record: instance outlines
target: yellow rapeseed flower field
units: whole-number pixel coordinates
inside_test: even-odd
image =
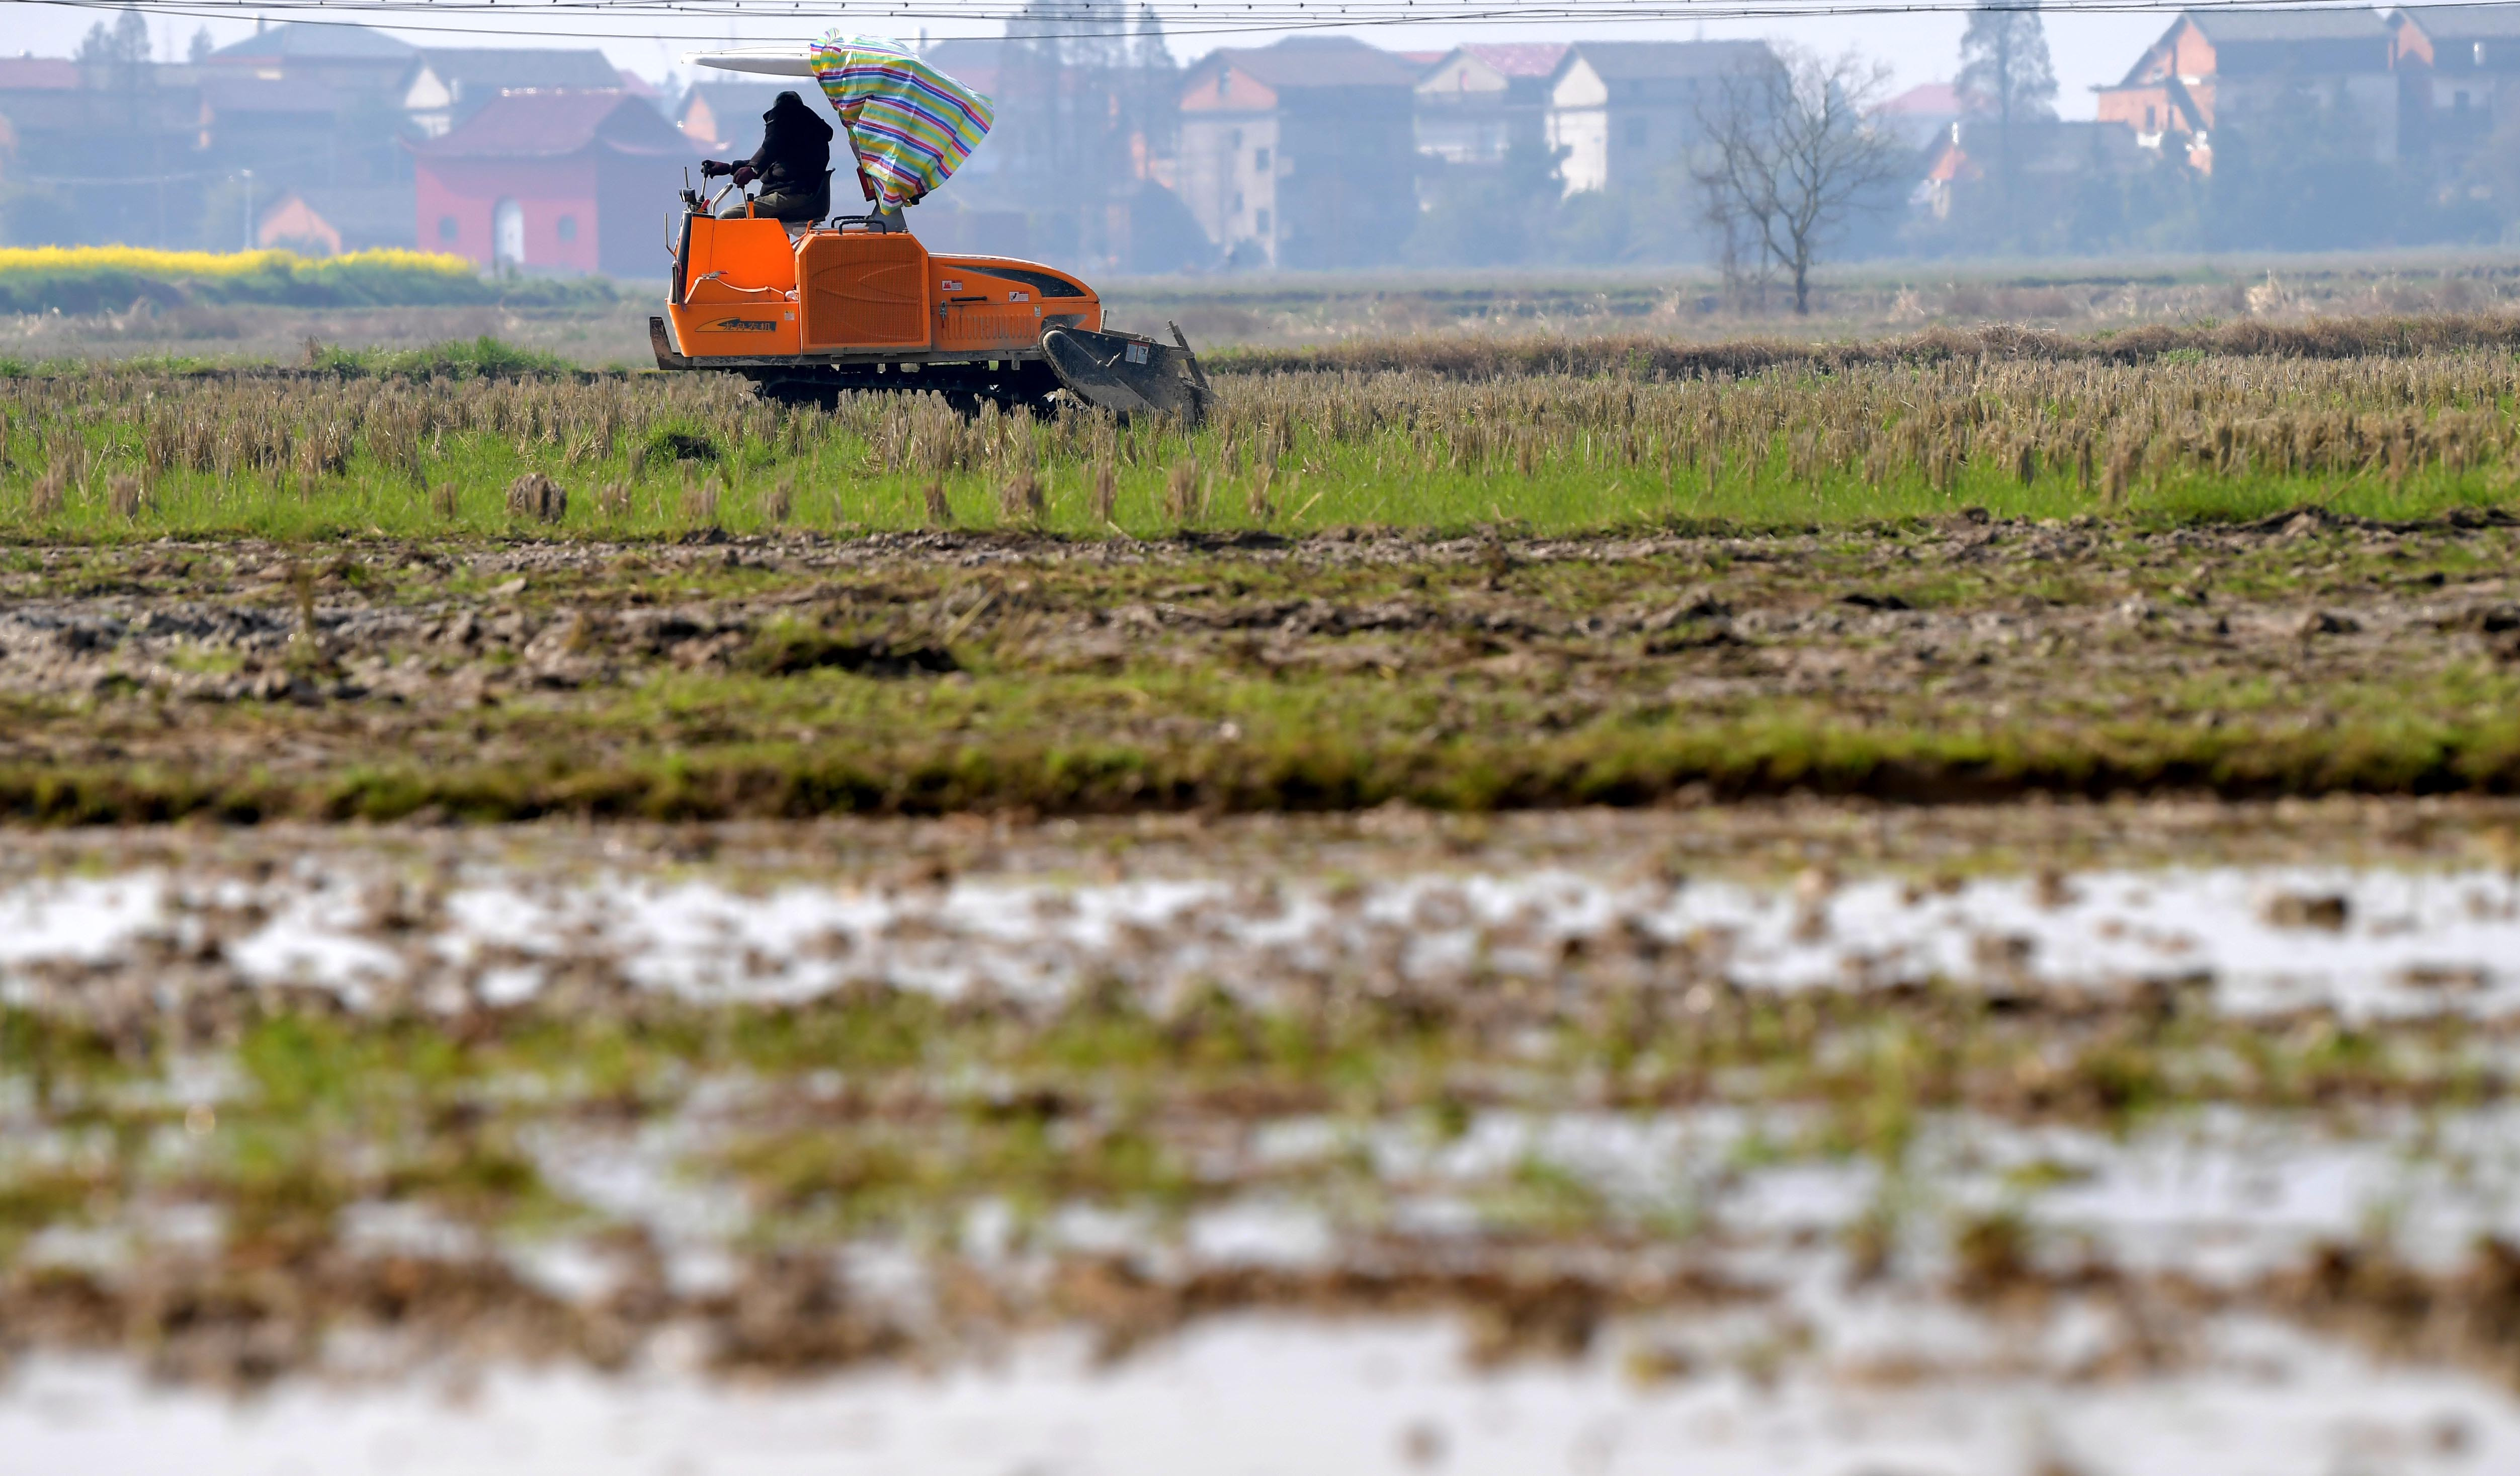
[[[461,257],[397,248],[375,248],[333,257],[309,258],[283,249],[226,252],[162,250],[119,246],[0,247],[0,275],[22,272],[64,272],[116,270],[166,277],[216,277],[239,276],[275,270],[321,273],[362,267],[468,277],[477,274],[474,265]]]

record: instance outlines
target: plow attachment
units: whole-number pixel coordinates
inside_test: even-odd
[[[1051,330],[1041,338],[1042,351],[1062,386],[1091,405],[1120,414],[1164,414],[1178,417],[1193,425],[1202,422],[1211,391],[1195,356],[1184,340],[1173,346],[1136,335],[1063,328]]]

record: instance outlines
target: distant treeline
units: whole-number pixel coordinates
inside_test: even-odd
[[[374,250],[328,258],[305,258],[285,250],[219,253],[95,246],[0,249],[0,313],[98,314],[185,305],[257,303],[297,307],[362,307],[509,304],[522,307],[608,303],[617,295],[609,283],[599,280],[486,278],[461,258],[398,250]]]
[[[2177,354],[2331,359],[2408,356],[2425,352],[2482,348],[2520,351],[2520,314],[2470,313],[2317,319],[2278,324],[2247,319],[2228,324],[2147,326],[2083,335],[1996,325],[1973,330],[1937,327],[1907,335],[1832,344],[1762,338],[1692,344],[1643,336],[1525,336],[1359,339],[1322,347],[1226,350],[1206,356],[1205,366],[1215,374],[1421,372],[1453,380],[1477,380],[1550,375],[1588,377],[1624,374],[1646,380],[1748,376],[1784,367],[1827,372],[1862,365],[2016,360],[2133,364]]]

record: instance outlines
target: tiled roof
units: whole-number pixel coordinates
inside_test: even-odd
[[[693,145],[647,102],[616,91],[510,92],[494,100],[440,138],[411,145],[414,155],[426,158],[559,157],[599,147],[620,153],[682,157],[694,153]]]
[[[2332,9],[2285,11],[2189,11],[2182,13],[2215,44],[2367,40],[2379,43],[2388,33],[2380,11]]]
[[[428,49],[421,54],[424,64],[468,102],[512,89],[597,89],[620,87],[620,75],[600,50],[545,48]]]
[[[1720,75],[1746,65],[1757,65],[1773,57],[1764,42],[1751,41],[1649,42],[1583,42],[1571,48],[1605,81],[1648,81]]]
[[[2433,39],[2487,39],[2520,36],[2520,5],[2466,5],[2428,6],[2398,11],[2398,19]]]
[[[1521,43],[1517,44],[1466,44],[1457,49],[1475,58],[1502,74],[1509,77],[1546,76],[1552,72],[1570,48],[1565,43]]]
[[[24,57],[21,58],[0,58],[0,90],[75,90],[82,83],[77,64],[66,59]]]
[[[248,62],[274,60],[327,61],[380,61],[406,60],[414,56],[417,48],[382,32],[359,25],[343,23],[288,22],[213,51],[213,61]]]
[[[1258,49],[1219,49],[1198,65],[1221,61],[1274,88],[1283,91],[1308,88],[1374,86],[1413,87],[1421,69],[1395,55],[1344,37],[1295,37]]]
[[[201,83],[202,102],[215,114],[334,114],[341,109],[340,99],[333,88],[301,81],[259,78],[251,75],[223,75],[212,73]]]
[[[346,246],[350,241],[410,243],[415,240],[416,192],[411,184],[366,188],[294,188],[263,212],[267,217],[292,195],[304,202],[310,209],[343,235]]]

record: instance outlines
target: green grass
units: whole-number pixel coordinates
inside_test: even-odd
[[[2221,357],[2132,365],[2034,358],[1780,366],[1741,378],[1531,372],[1472,382],[1422,370],[1222,377],[1216,423],[1198,433],[1081,416],[957,419],[927,397],[861,396],[831,414],[762,405],[729,376],[575,375],[552,358],[485,338],[407,353],[322,351],[285,376],[149,366],[33,374],[0,382],[0,536],[111,541],[177,535],[315,541],[363,535],[670,538],[706,526],[742,534],[783,524],[841,532],[950,526],[1141,538],[1178,531],[1300,533],[1344,526],[1558,533],[1664,528],[1802,529],[1983,514],[2038,519],[2098,514],[2140,527],[2247,520],[2302,506],[2394,521],[2512,503],[2520,488],[2512,448],[2520,360],[2475,347],[2384,358]],[[553,476],[570,495],[559,523],[522,525],[507,512],[507,488],[528,471]],[[1106,517],[1095,488],[1107,475],[1113,489]]]
[[[126,312],[136,301],[156,305],[223,304],[347,308],[422,305],[502,305],[514,308],[591,307],[613,302],[618,294],[608,281],[484,277],[457,262],[400,252],[308,259],[268,251],[222,258],[212,253],[158,252],[110,248],[70,248],[61,261],[31,264],[0,250],[0,312],[12,314],[110,314]]]
[[[412,349],[348,349],[327,344],[309,353],[305,369],[344,378],[405,378],[423,380],[571,376],[579,372],[567,360],[549,352],[512,345],[486,333],[471,340],[452,340]]]
[[[739,534],[792,528],[850,533],[942,527],[1044,532],[1076,538],[1157,537],[1184,531],[1299,534],[1345,526],[1556,534],[1615,530],[1795,530],[1948,518],[1971,512],[1998,518],[2061,519],[2102,513],[2138,527],[2250,521],[2301,507],[2388,521],[2432,517],[2453,508],[2509,508],[2520,502],[2520,486],[2504,469],[2428,470],[2396,482],[2369,475],[2183,474],[2138,488],[2112,507],[2066,475],[2024,483],[2000,469],[1969,467],[1940,488],[1913,474],[1875,481],[1842,473],[1797,479],[1779,443],[1760,461],[1676,474],[1576,457],[1510,477],[1419,466],[1408,436],[1398,430],[1356,443],[1306,448],[1300,467],[1270,486],[1267,511],[1250,506],[1251,476],[1210,473],[1226,452],[1216,433],[1149,435],[1141,464],[1120,469],[1111,518],[1095,516],[1088,466],[1047,465],[1042,514],[1006,511],[1001,480],[985,471],[931,476],[869,470],[867,445],[842,434],[794,454],[756,446],[682,462],[662,449],[637,465],[629,451],[576,461],[479,432],[442,437],[429,454],[426,476],[444,504],[364,450],[331,475],[166,473],[150,482],[152,505],[134,516],[114,512],[104,477],[69,491],[56,512],[33,513],[23,492],[0,505],[0,534],[28,540],[120,542],[169,536],[319,542],[363,535],[669,539],[708,526]],[[517,518],[506,508],[508,484],[533,470],[552,475],[569,492],[568,514],[555,525]],[[1171,495],[1172,467],[1195,461],[1205,505],[1182,516]],[[494,375],[492,365],[435,354],[410,374]],[[42,456],[33,433],[15,434],[8,452],[22,486]],[[924,492],[939,484],[951,513],[941,525],[929,516]],[[715,513],[698,512],[694,494],[715,484]],[[619,488],[618,510],[602,506],[599,491]]]

